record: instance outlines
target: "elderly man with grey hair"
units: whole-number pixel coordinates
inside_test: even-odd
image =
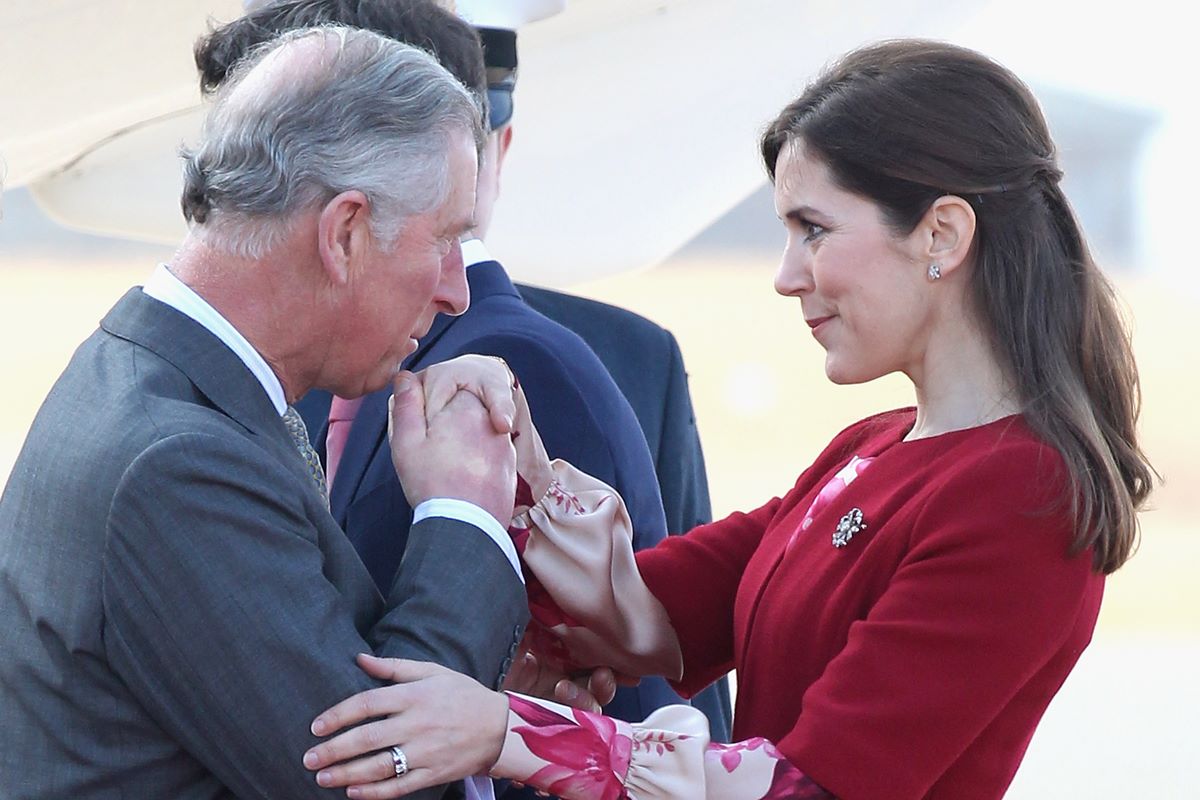
[[[456,239],[470,227],[481,133],[480,112],[471,95],[426,54],[366,31],[321,27],[280,38],[248,60],[217,98],[199,145],[187,157],[183,207],[193,226],[173,259],[118,302],[76,354],[45,401],[0,500],[0,790],[5,799],[301,798],[330,796],[304,767],[303,753],[318,742],[308,728],[318,711],[375,685],[355,660],[370,653],[441,662],[492,686],[501,679],[526,618],[523,584],[503,522],[511,516],[515,482],[510,375],[498,362],[470,367],[471,391],[436,396],[434,385],[456,386],[453,364],[442,382],[396,371],[438,312],[461,313],[469,299]],[[390,596],[383,598],[327,509],[322,474],[290,403],[314,386],[350,395],[376,390],[395,380],[395,465],[420,512]],[[397,748],[387,752],[398,774],[437,767]],[[469,441],[473,462],[453,455]]]

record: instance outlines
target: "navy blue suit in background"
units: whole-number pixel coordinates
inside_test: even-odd
[[[598,356],[635,412],[649,446],[661,492],[669,534],[680,534],[713,520],[706,470],[681,351],[673,334],[652,321],[623,308],[564,293],[521,284],[517,287],[525,301],[536,311],[577,333]]]
[[[597,357],[578,335],[536,312],[525,303],[499,263],[489,260],[466,269],[471,293],[471,308],[461,317],[440,316],[404,366],[414,371],[468,353],[500,356],[508,363],[525,390],[534,422],[551,457],[564,459],[615,488],[626,501],[633,524],[635,550],[655,545],[667,532],[654,466],[635,413]],[[397,482],[386,437],[389,388],[366,397],[357,414],[331,491],[331,510],[385,594],[403,554],[412,513]],[[637,688],[622,688],[605,712],[628,721],[640,721],[662,705],[683,702],[661,678],[645,678]],[[323,454],[330,395],[313,392],[297,403],[319,452]]]
[[[575,331],[599,357],[632,407],[642,428],[655,465],[670,535],[680,534],[713,520],[705,465],[681,351],[673,334],[650,320],[617,306],[542,288],[518,284],[523,299],[538,312]],[[722,679],[690,699],[709,718],[713,741],[729,742],[732,718],[732,707],[727,678]]]

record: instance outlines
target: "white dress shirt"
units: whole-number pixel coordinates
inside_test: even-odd
[[[477,238],[473,238],[461,242],[460,244],[463,263],[468,268],[476,264],[495,260],[491,255],[483,241]]]

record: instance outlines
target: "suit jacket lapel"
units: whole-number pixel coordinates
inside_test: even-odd
[[[140,288],[130,289],[101,322],[101,327],[110,334],[137,344],[169,362],[186,375],[213,404],[246,428],[258,434],[282,435],[290,445],[291,441],[277,411],[259,382],[236,354],[205,328],[177,310],[143,294]]]
[[[262,436],[284,455],[284,461],[306,480],[311,479],[280,416],[258,380],[232,350],[201,325],[177,310],[146,295],[138,287],[129,291],[101,321],[101,328],[112,335],[139,345],[172,364],[191,381],[213,406],[254,434]]]

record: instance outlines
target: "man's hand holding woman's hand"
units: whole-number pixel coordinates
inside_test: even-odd
[[[429,368],[416,375],[404,371],[396,377],[392,401],[390,434],[393,464],[412,508],[431,498],[462,499],[483,508],[507,528],[511,520],[516,482],[515,454],[511,436],[515,411],[512,374],[501,359],[482,356],[464,356]]]

